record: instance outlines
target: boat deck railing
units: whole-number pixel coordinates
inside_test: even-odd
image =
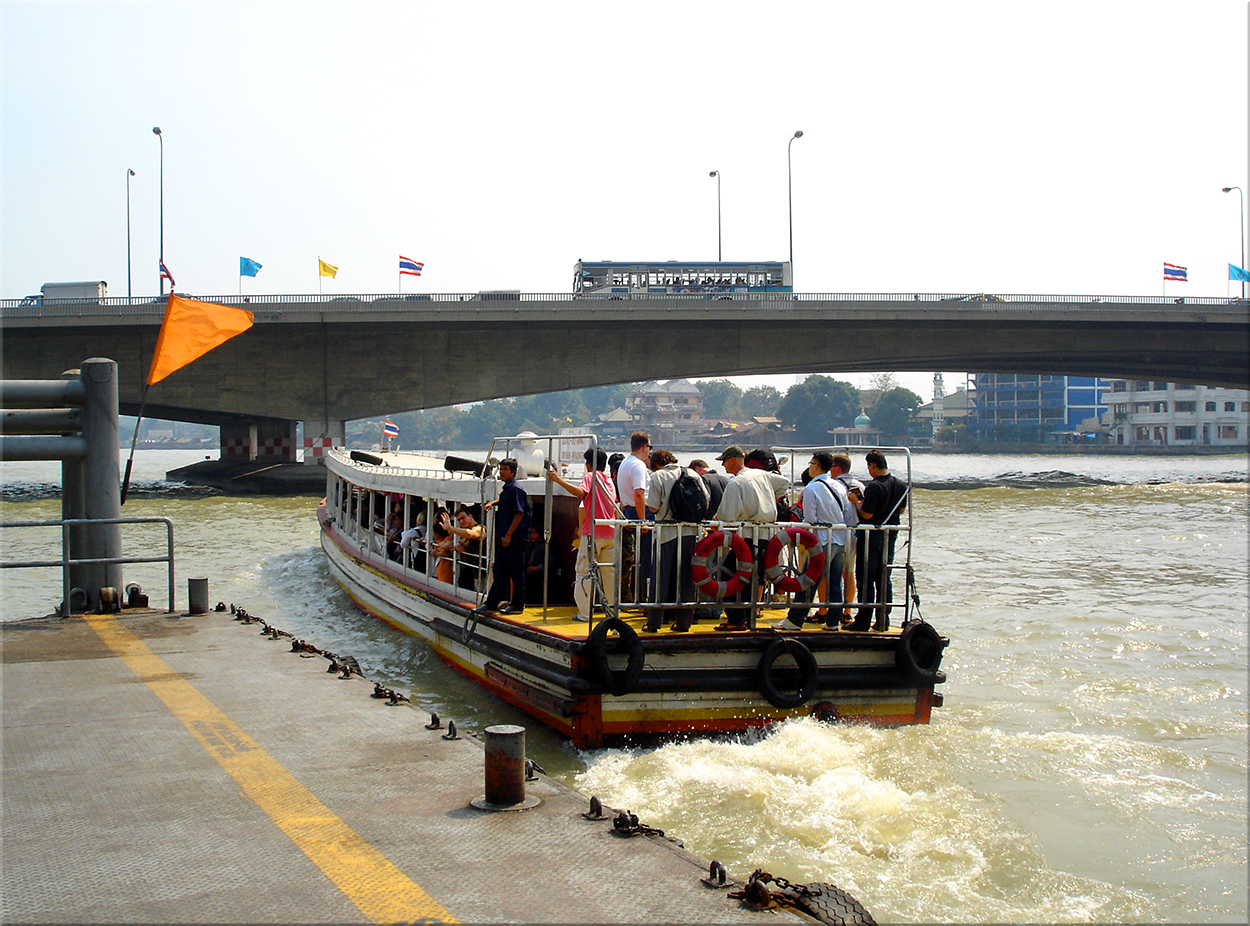
[[[611,586],[619,589],[619,599],[607,602],[614,609],[748,609],[751,628],[762,612],[803,608],[829,612],[828,621],[834,624],[846,609],[880,611],[886,607],[903,609],[910,618],[910,599],[900,591],[892,602],[847,601],[844,594],[837,600],[828,598],[828,588],[845,589],[839,575],[835,586],[831,575],[837,551],[855,549],[854,560],[842,570],[863,573],[867,567],[870,534],[904,534],[904,540],[895,542],[894,557],[882,557],[882,575],[877,578],[881,588],[893,572],[906,569],[910,562],[909,524],[853,527],[787,522],[764,523],[708,521],[697,523],[614,520],[596,520],[596,524],[614,527],[613,561],[599,565],[602,576],[609,564],[615,579]],[[688,578],[691,556],[700,541],[718,531],[742,538],[752,557],[749,579],[739,592],[719,598],[696,589],[689,595],[693,581],[666,582],[667,588],[660,588],[660,563],[666,546],[673,543],[681,570]],[[805,548],[803,534],[789,529],[800,529],[819,543],[818,532],[829,534],[829,542],[819,545],[825,557],[818,573],[809,574],[803,584],[811,586],[810,599],[801,601],[793,592],[780,591],[766,576],[763,561],[769,544],[778,537],[775,568],[779,578],[798,580],[818,551]],[[728,539],[706,557],[706,571],[723,582],[736,571]],[[638,566],[647,559],[644,549],[648,550],[651,567],[645,572]],[[886,537],[880,541],[886,550],[891,547]],[[604,593],[613,594],[605,583]]]
[[[612,561],[596,564],[591,544],[591,569],[599,578],[593,597],[600,613],[660,609],[745,609],[748,626],[754,628],[762,613],[798,608],[821,612],[833,624],[849,609],[872,612],[880,621],[882,609],[902,609],[907,620],[913,609],[910,581],[912,507],[908,490],[886,520],[901,520],[902,524],[855,525],[790,522],[698,522],[642,521],[594,516],[596,525],[612,527]],[[453,550],[450,557],[456,584],[437,579],[430,536],[399,550],[387,540],[385,523],[375,517],[361,517],[356,504],[371,490],[345,483],[331,509],[330,519],[341,519],[340,532],[358,547],[360,554],[432,587],[479,605],[490,581],[493,556],[494,511],[482,522],[487,531],[476,556]],[[555,455],[555,441],[580,439],[595,448],[598,438],[592,433],[499,438],[493,441],[486,460],[511,455],[516,447],[545,446],[547,460]],[[352,466],[384,472],[389,476],[455,477],[479,482],[483,501],[494,480],[487,475],[430,468],[374,467],[356,460]],[[879,543],[886,554],[880,557],[880,574],[872,578],[879,596],[896,600],[862,601],[870,548]],[[777,447],[782,464],[789,463],[791,484],[798,490],[798,463],[817,447]],[[551,568],[552,483],[547,481],[542,530],[547,546],[543,574]],[[831,575],[838,549],[844,551],[843,570],[855,576],[858,600],[847,601],[842,577]],[[904,460],[906,486],[913,482],[910,448],[882,446],[881,450]],[[895,596],[883,594],[897,570],[906,570],[908,580]],[[707,574],[697,583],[716,592],[711,594],[697,586],[690,566],[693,558]],[[732,549],[736,542],[739,556],[750,556],[751,567],[739,569]],[[548,586],[544,582],[543,615],[548,615]],[[822,566],[812,568],[819,551],[824,553]],[[575,575],[572,582],[592,581],[591,576]],[[877,533],[890,535],[874,543],[870,538]],[[699,545],[718,531],[715,543]],[[474,571],[470,580],[463,579],[465,569]],[[667,567],[675,554],[677,569]],[[864,448],[834,448],[843,452]]]

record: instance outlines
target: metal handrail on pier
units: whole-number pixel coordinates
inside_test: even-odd
[[[61,567],[63,579],[63,599],[61,607],[61,617],[70,617],[71,608],[70,566],[92,564],[128,564],[168,562],[168,574],[169,612],[175,611],[175,570],[173,528],[172,519],[165,517],[131,517],[127,518],[86,519],[67,519],[48,521],[0,522],[0,527],[62,527],[62,558],[58,560],[18,562],[0,562],[0,568],[20,568]],[[134,523],[162,523],[166,525],[167,535],[167,552],[165,556],[149,557],[70,558],[70,528],[79,525],[128,524]]]

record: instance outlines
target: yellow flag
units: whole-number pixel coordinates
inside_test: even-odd
[[[253,312],[224,305],[183,298],[170,293],[166,311],[160,330],[147,382],[150,387],[253,325]]]
[[[332,278],[336,277],[338,267],[329,264],[319,259],[319,274],[322,276],[327,276]]]

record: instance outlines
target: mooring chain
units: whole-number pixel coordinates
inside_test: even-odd
[[[618,836],[629,837],[640,835],[661,837],[679,846],[684,846],[683,842],[679,838],[666,836],[663,830],[640,823],[637,815],[627,810],[621,810],[613,820],[613,833]]]
[[[749,878],[746,885],[742,890],[729,892],[728,896],[733,899],[744,900],[759,907],[766,907],[773,903],[797,907],[799,899],[822,896],[822,890],[805,885],[793,884],[783,877],[776,877],[765,871],[756,869]],[[776,885],[779,890],[772,890],[767,886],[770,882]]]
[[[310,658],[316,655],[321,655],[329,660],[328,673],[338,673],[341,679],[349,679],[354,675],[369,681],[364,675],[356,659],[349,656],[341,656],[298,638],[267,623],[261,618],[252,615],[243,608],[232,603],[228,608],[233,620],[248,624],[261,623],[263,628],[261,634],[274,640],[285,638],[291,639],[291,652],[299,653],[302,658]],[[388,707],[411,701],[408,697],[375,681],[374,690],[370,697],[386,701]],[[224,602],[219,602],[213,610],[217,612],[225,612],[227,608]]]

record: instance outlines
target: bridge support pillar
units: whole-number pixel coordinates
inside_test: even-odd
[[[345,420],[322,420],[308,419],[304,421],[303,454],[303,462],[308,463],[322,464],[324,456],[330,447],[345,447]]]
[[[296,435],[297,421],[282,419],[259,419],[223,424],[220,428],[220,452],[223,461],[249,461],[273,463],[298,462],[296,447]]]

